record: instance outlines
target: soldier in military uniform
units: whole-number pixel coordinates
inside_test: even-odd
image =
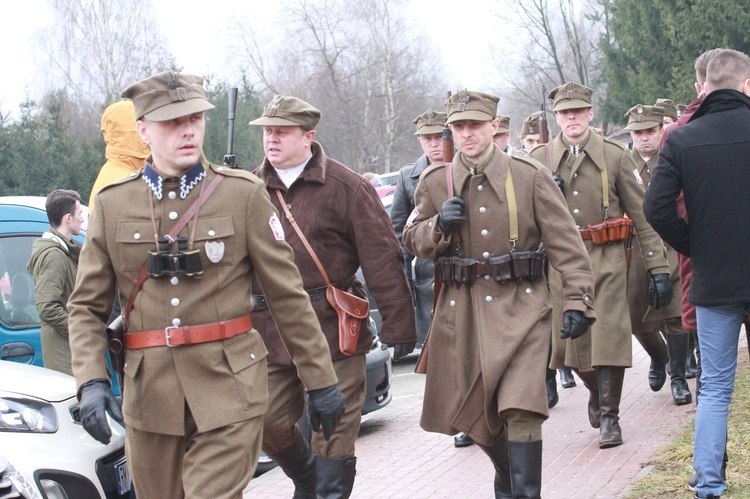
[[[496,118],[500,120],[496,133],[493,137],[493,141],[501,150],[507,154],[519,154],[509,143],[510,137],[510,117],[499,113]]]
[[[553,355],[550,367],[572,366],[590,392],[588,409],[591,426],[600,429],[599,446],[605,448],[623,444],[619,410],[625,368],[632,365],[631,328],[626,296],[627,284],[626,249],[628,228],[627,219],[622,218],[626,211],[638,231],[645,266],[650,275],[649,295],[653,306],[660,308],[671,301],[672,291],[663,243],[646,221],[642,211],[643,189],[634,175],[635,165],[627,149],[621,144],[592,131],[589,125],[594,113],[591,100],[593,90],[577,83],[569,82],[556,88],[549,94],[561,133],[548,145],[540,145],[531,152],[530,156],[542,162],[549,160],[548,169],[561,177],[564,197],[589,254],[596,281],[596,298],[601,310],[605,310],[589,333],[576,340],[561,340],[553,334]],[[559,273],[551,268],[549,277],[554,306],[553,331],[562,326],[562,310],[568,298],[561,287]]]
[[[365,287],[354,275],[360,266],[383,319],[379,334],[384,343],[394,346],[394,359],[398,360],[413,351],[416,340],[414,306],[403,266],[403,255],[389,218],[373,186],[359,175],[337,161],[326,156],[320,144],[314,140],[321,115],[319,110],[299,98],[277,95],[264,109],[262,116],[249,124],[263,127],[264,162],[254,171],[262,180],[279,212],[290,211],[280,222],[290,244],[306,290],[327,340],[336,373],[346,400],[346,408],[341,421],[329,442],[318,431],[312,435],[312,451],[300,434],[296,424],[303,410],[302,381],[279,335],[282,325],[277,312],[263,307],[265,295],[253,295],[257,305],[251,317],[269,348],[269,409],[265,417],[263,448],[295,483],[295,497],[348,498],[352,492],[356,469],[355,442],[358,433],[366,391],[366,354],[372,347],[372,336],[367,318],[362,320],[356,351],[352,356],[342,353],[339,346],[338,314],[325,298],[326,280],[311,254],[315,254],[332,284],[366,299]],[[288,218],[292,216],[311,247],[311,252]]]
[[[671,99],[661,98],[656,100],[654,106],[659,107],[663,110],[663,128],[673,123],[677,122],[679,115],[678,107]]]
[[[537,111],[524,119],[522,125],[520,133],[521,140],[524,152],[528,153],[535,147],[541,143],[541,139],[539,114]]]
[[[548,415],[543,379],[547,358],[538,354],[548,350],[551,325],[551,301],[543,271],[542,241],[551,266],[560,271],[566,298],[563,323],[557,333],[569,338],[583,335],[595,317],[593,307],[593,278],[586,252],[559,189],[541,163],[525,158],[505,154],[491,141],[500,121],[496,116],[498,96],[464,90],[451,96],[447,102],[449,124],[459,151],[451,164],[438,163],[425,170],[416,192],[416,208],[403,234],[406,247],[419,258],[437,259],[442,284],[428,345],[429,353],[421,425],[425,430],[451,435],[459,431],[467,432],[488,455],[496,468],[495,497],[540,497],[542,458],[541,425]]]
[[[637,235],[633,239],[633,251],[635,255],[629,268],[628,279],[628,301],[633,334],[651,357],[651,364],[649,372],[649,383],[652,390],[657,391],[661,389],[666,377],[665,365],[668,361],[670,366],[671,387],[674,403],[681,406],[693,401],[685,377],[689,335],[682,326],[680,304],[679,300],[673,300],[669,305],[656,310],[649,306],[649,300],[646,293],[649,277],[640,255],[640,247]],[[663,127],[664,109],[658,106],[647,106],[639,104],[630,109],[625,116],[629,120],[625,129],[630,131],[633,148],[631,155],[637,167],[636,174],[637,181],[647,188],[650,181],[652,171],[658,160],[660,143]],[[677,254],[671,247],[666,246],[673,289],[680,289],[680,283]],[[660,332],[664,333],[667,341],[666,346]]]
[[[215,107],[205,100],[202,77],[167,72],[136,82],[121,95],[134,101],[139,134],[152,151],[143,169],[101,189],[97,196],[80,262],[77,285],[70,302],[70,339],[84,429],[100,442],[107,443],[112,435],[105,412],[120,420],[122,414],[108,386],[105,327],[114,301],[115,288],[118,284],[125,312],[124,419],[127,425],[126,452],[138,498],[169,498],[192,497],[238,498],[251,478],[260,452],[263,417],[267,404],[266,347],[249,319],[253,276],[257,276],[279,321],[285,344],[308,391],[308,403],[313,424],[323,424],[329,435],[343,412],[343,400],[325,340],[306,293],[278,217],[261,180],[247,172],[213,165],[203,156],[204,112]]]

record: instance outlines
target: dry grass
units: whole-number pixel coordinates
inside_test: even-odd
[[[750,476],[747,472],[750,468],[750,363],[745,346],[741,346],[739,354],[739,363],[735,385],[735,392],[730,408],[728,452],[729,456],[727,471],[727,489],[721,498],[734,499],[750,497]],[[694,429],[694,417],[690,418],[684,430],[673,443],[659,452],[650,463],[654,468],[649,474],[635,484],[627,498],[687,498],[695,495],[687,489],[687,479],[693,473],[692,460]]]

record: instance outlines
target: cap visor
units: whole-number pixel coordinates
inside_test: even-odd
[[[591,103],[585,101],[580,99],[567,99],[554,104],[553,109],[554,112],[571,109],[590,108],[592,107]]]
[[[250,125],[271,126],[304,126],[300,124],[286,118],[278,117],[261,116],[260,118],[254,120],[249,122]]]
[[[173,102],[156,109],[144,115],[147,120],[157,122],[170,120],[206,111],[216,107],[204,99],[200,98],[196,98],[183,101]]]
[[[639,130],[645,130],[650,129],[656,127],[661,124],[657,122],[637,122],[629,124],[624,128],[629,131]]]
[[[429,126],[424,126],[414,133],[414,135],[426,135],[433,134],[442,133],[444,128],[446,128],[441,125],[433,125]]]
[[[466,120],[475,121],[491,121],[495,119],[495,115],[490,115],[484,112],[476,110],[469,110],[461,112],[455,112],[448,117],[446,124],[452,123],[456,121]]]

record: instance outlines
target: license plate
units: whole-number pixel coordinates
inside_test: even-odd
[[[127,459],[124,457],[114,465],[114,469],[118,487],[118,493],[122,496],[130,492],[132,485]]]

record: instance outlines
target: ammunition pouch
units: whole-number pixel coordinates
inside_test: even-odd
[[[453,256],[438,257],[436,265],[440,281],[445,284],[470,285],[474,283],[476,278],[489,276],[494,281],[503,284],[515,280],[531,280],[543,276],[545,253],[541,251],[519,251],[506,254],[493,256],[482,262],[469,258]]]
[[[589,224],[589,228],[591,235],[591,239],[594,244],[599,245],[611,244],[627,240],[630,238],[633,227],[633,221],[629,218],[611,218],[595,224]]]

